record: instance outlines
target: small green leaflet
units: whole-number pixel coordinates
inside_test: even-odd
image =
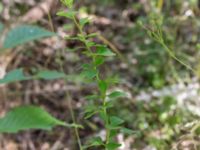
[[[63,73],[55,71],[50,71],[46,70],[44,71],[40,71],[36,76],[36,78],[48,80],[52,80],[62,78],[64,78],[66,75]]]
[[[111,116],[113,117],[110,117],[110,122],[111,126],[115,127],[120,125],[124,123],[124,122],[125,121],[120,118],[115,116]]]
[[[69,19],[73,19],[74,17],[77,13],[78,12],[74,11],[68,10],[67,12],[63,11],[59,11],[56,15],[63,17],[65,17]]]
[[[97,50],[95,54],[95,55],[102,56],[115,56],[116,54],[111,51],[111,50],[106,47],[102,46],[98,47],[97,46]]]
[[[75,0],[61,0],[62,3],[66,6],[71,8],[73,4],[73,1]]]
[[[51,129],[55,126],[59,125],[63,126],[67,126],[68,125],[64,122],[57,119],[53,117],[44,110],[41,108],[34,106],[21,106],[17,107],[8,112],[4,117],[0,119],[0,132],[13,133],[15,133],[22,130],[33,129],[43,129],[47,130]]]
[[[0,79],[0,84],[6,84],[18,81],[21,81],[30,79],[31,78],[27,77],[23,74],[23,70],[21,69],[17,69],[13,70],[7,73],[5,77],[2,79]]]
[[[9,48],[13,48],[19,45],[35,40],[37,40],[41,38],[57,35],[55,33],[51,32],[39,27],[31,25],[22,25],[15,28],[8,32],[7,36],[6,36],[3,44],[3,48],[7,49]]]
[[[122,97],[127,97],[127,94],[125,92],[119,91],[114,91],[107,96],[111,99],[116,99]]]

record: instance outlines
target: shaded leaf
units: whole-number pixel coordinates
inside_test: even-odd
[[[17,69],[13,70],[7,73],[5,77],[2,79],[0,79],[0,84],[5,84],[14,82],[19,81],[27,80],[31,78],[30,77],[26,77],[23,72],[23,69]]]
[[[127,96],[125,92],[119,91],[114,91],[108,95],[109,98],[114,99],[122,97],[126,97]]]
[[[114,142],[111,142],[107,144],[106,147],[108,150],[115,150],[121,146],[122,145]]]
[[[120,118],[115,116],[111,116],[113,117],[110,117],[110,122],[111,126],[118,126],[122,124],[123,122],[124,124],[124,120],[123,120]]]
[[[9,112],[2,118],[0,120],[0,132],[15,133],[22,130],[33,129],[43,129],[48,130],[55,126],[59,125],[63,126],[67,126],[65,123],[53,117],[44,110],[38,107],[32,106],[21,106],[13,109]]]
[[[43,71],[39,71],[41,72],[37,73],[36,77],[39,78],[47,80],[50,80],[62,78],[66,77],[66,75],[64,73],[55,71],[45,70]]]
[[[8,33],[5,39],[3,44],[3,48],[12,48],[25,43],[42,38],[52,36],[56,34],[51,32],[50,32],[42,28],[36,26],[30,25],[22,25],[13,29],[9,32]]]
[[[137,134],[137,132],[133,130],[126,128],[121,128],[121,132],[125,134],[131,135],[132,134]]]

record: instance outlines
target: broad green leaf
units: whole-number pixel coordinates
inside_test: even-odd
[[[111,126],[115,126],[114,127],[121,125],[123,123],[125,123],[123,122],[125,121],[120,118],[115,116],[111,116],[113,117],[110,117],[110,122]]]
[[[106,147],[108,150],[115,150],[121,146],[122,145],[114,142],[111,142],[107,144]]]
[[[23,69],[17,69],[13,70],[7,73],[5,77],[2,79],[0,79],[0,84],[5,84],[14,82],[19,81],[27,80],[31,78],[30,77],[26,77],[23,72]]]
[[[66,76],[64,73],[55,71],[43,70],[45,71],[39,71],[41,72],[37,73],[36,78],[38,78],[48,80],[52,80],[61,78],[65,78]]]
[[[113,91],[113,92],[108,95],[108,96],[110,99],[114,99],[122,97],[126,97],[128,95],[124,92],[120,91]]]
[[[31,41],[40,39],[46,37],[52,36],[56,34],[36,26],[30,25],[22,25],[13,29],[9,32],[8,33],[5,39],[3,44],[3,48],[12,48],[17,46]]]
[[[76,11],[68,10],[67,12],[65,11],[59,11],[56,15],[63,17],[65,17],[69,19],[73,19],[77,13]]]
[[[4,117],[0,119],[0,132],[13,133],[15,133],[22,130],[33,129],[43,129],[48,130],[55,126],[59,125],[63,126],[67,126],[67,124],[53,117],[44,110],[38,107],[34,106],[19,106],[21,107],[17,107],[8,112]]]
[[[97,50],[95,54],[95,55],[104,56],[115,56],[116,54],[111,51],[111,50],[106,47],[102,46],[98,47],[97,46]]]

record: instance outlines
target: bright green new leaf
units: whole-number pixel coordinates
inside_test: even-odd
[[[113,56],[117,55],[114,53],[109,49],[107,47],[101,46],[102,47],[97,47],[97,51],[96,51],[95,55],[104,56]]]
[[[14,82],[19,81],[27,80],[31,78],[30,77],[26,77],[23,72],[23,69],[17,69],[13,70],[7,73],[5,77],[2,79],[0,79],[0,84],[5,84]]]
[[[2,118],[0,120],[0,132],[13,133],[15,133],[22,130],[33,129],[43,129],[48,130],[55,126],[59,125],[63,126],[67,126],[67,124],[53,117],[44,110],[38,107],[34,106],[21,106],[13,109],[9,112]]]
[[[73,5],[74,0],[61,0],[62,3],[66,6],[71,8]]]
[[[64,73],[55,71],[43,70],[45,71],[41,71],[37,73],[36,78],[48,80],[52,80],[61,78],[65,78],[66,76]]]
[[[55,33],[53,33],[42,28],[36,26],[30,25],[22,25],[13,29],[9,32],[8,32],[7,36],[6,36],[3,44],[3,48],[12,48],[30,41],[37,40],[41,38],[47,37],[55,35]]]
[[[77,13],[76,11],[67,10],[69,11],[65,12],[67,11],[61,11],[57,13],[58,16],[65,17],[71,19],[73,19]]]

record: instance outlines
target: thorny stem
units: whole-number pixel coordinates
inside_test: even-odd
[[[106,90],[105,92],[101,94],[103,105],[103,111],[106,117],[105,123],[106,133],[106,139],[105,144],[108,144],[110,141],[110,129],[106,127],[109,125],[109,120],[107,112],[106,103]],[[75,17],[73,17],[73,20],[76,26],[79,31],[79,32],[82,37],[82,41],[86,48],[86,50],[92,54],[93,54],[92,50],[91,49],[87,44],[87,39],[85,38],[85,34],[82,29],[82,28],[79,23]],[[98,73],[97,72],[96,77],[97,82],[101,81],[101,80]],[[95,56],[92,55],[92,61],[94,64],[95,60]],[[98,67],[94,66],[94,69],[97,70],[97,68]]]

